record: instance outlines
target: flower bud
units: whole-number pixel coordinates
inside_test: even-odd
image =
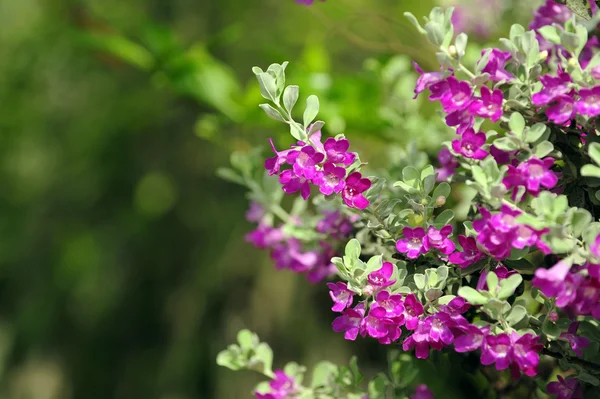
[[[370,296],[374,294],[375,290],[375,289],[372,285],[368,284],[363,289],[363,295]]]
[[[457,49],[456,49],[455,45],[450,45],[448,48],[448,52],[452,58],[456,57],[457,53]]]
[[[574,57],[568,60],[568,65],[571,67],[575,67],[579,64],[578,60]]]
[[[558,321],[559,317],[558,313],[556,311],[553,311],[548,315],[548,319],[552,322],[554,323]]]
[[[420,202],[421,205],[426,206],[428,203],[429,202],[425,199],[422,199]]]
[[[446,202],[446,197],[444,196],[438,196],[435,202],[436,207],[440,207],[444,205]]]
[[[547,50],[544,50],[539,53],[539,60],[541,61],[545,61],[549,55]]]

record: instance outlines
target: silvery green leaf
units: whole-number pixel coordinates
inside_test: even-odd
[[[307,129],[309,125],[313,122],[319,111],[319,98],[315,95],[310,95],[307,99],[307,103],[305,111],[303,116],[304,128]]]
[[[484,188],[487,188],[488,184],[488,180],[483,170],[480,166],[476,165],[473,165],[471,172],[472,172],[473,179]]]
[[[441,297],[438,300],[438,304],[441,305],[445,305],[447,304],[455,298],[457,297],[454,295],[446,295]]]
[[[255,66],[252,68],[252,72],[256,75],[258,75],[265,72],[259,67]]]
[[[367,267],[366,268],[365,273],[369,274],[370,273],[381,268],[383,263],[382,259],[382,255],[378,255],[376,256],[372,256],[367,263]]]
[[[567,6],[572,12],[585,20],[590,20],[592,17],[592,13],[590,9],[586,0],[566,0]]]
[[[521,305],[517,305],[513,306],[510,312],[506,317],[505,319],[507,323],[511,326],[513,326],[517,324],[527,316],[527,309]]]
[[[441,46],[444,41],[444,35],[445,37],[443,26],[439,23],[435,21],[431,20],[424,25],[424,28],[426,32],[428,40],[433,44],[437,46]]]
[[[420,33],[424,35],[427,34],[426,30],[422,28],[415,16],[412,13],[408,12],[404,12],[404,14],[403,14],[413,25],[419,32]]]
[[[349,259],[353,259],[356,260],[359,258],[361,251],[361,246],[358,240],[356,239],[351,239],[346,245],[345,250],[345,254]]]
[[[595,142],[591,142],[588,149],[588,154],[597,165],[600,165],[600,143]]]
[[[260,108],[264,110],[267,115],[268,116],[272,119],[282,122],[286,122],[286,120],[281,116],[280,112],[276,110],[276,109],[269,104],[265,103],[259,105]]]
[[[500,299],[506,299],[512,295],[513,295],[516,289],[521,283],[523,279],[521,275],[516,274],[500,281],[499,286],[500,287],[497,293],[497,297]]]
[[[583,176],[600,178],[600,168],[594,165],[590,164],[585,164],[581,169],[581,175]]]
[[[423,194],[428,195],[431,191],[435,185],[436,179],[436,175],[434,174],[435,175],[430,175],[426,177],[423,181]]]
[[[513,41],[519,36],[523,35],[525,32],[525,31],[524,27],[518,24],[513,24],[510,29],[510,32],[509,37],[511,41]]]
[[[326,361],[321,361],[314,366],[312,376],[311,382],[311,386],[313,389],[316,388],[326,386],[333,380],[338,373],[338,366],[330,362]]]
[[[441,182],[435,189],[433,193],[432,197],[434,201],[439,197],[442,196],[446,198],[450,195],[451,190],[451,186],[447,183],[445,182]]]
[[[513,112],[510,117],[509,122],[509,126],[511,130],[517,137],[522,138],[523,138],[523,134],[525,126],[525,121],[523,117],[520,113],[516,112]]]
[[[295,85],[290,85],[285,88],[283,95],[283,101],[285,109],[291,114],[292,110],[298,99],[299,93],[299,87]]]
[[[554,26],[550,25],[545,25],[547,26],[543,26],[537,30],[542,36],[545,39],[555,44],[560,44],[560,36],[558,28]]]
[[[578,57],[581,52],[585,46],[588,40],[588,32],[586,28],[582,25],[576,25],[575,27],[577,36],[579,41],[579,45],[575,52],[575,53]]]
[[[434,224],[436,228],[440,228],[450,223],[453,219],[455,215],[454,216],[454,212],[450,209],[445,209],[443,212],[438,215],[435,219]]]
[[[534,143],[540,139],[544,134],[548,130],[545,124],[541,123],[536,123],[536,124],[531,127],[530,127],[525,136],[525,142],[530,143]]]
[[[476,290],[472,288],[467,286],[459,287],[458,295],[464,298],[468,302],[472,305],[483,305],[488,302],[488,298],[486,297]]]
[[[573,211],[571,219],[572,236],[578,237],[582,234],[585,229],[592,221],[592,216],[589,211],[584,209],[578,208]]]
[[[580,40],[577,35],[577,34],[565,31],[561,31],[560,36],[561,45],[571,53],[575,54],[580,45]]]
[[[444,52],[440,51],[436,52],[436,57],[440,65],[446,68],[453,68],[453,60],[449,55]]]
[[[442,290],[438,288],[431,288],[426,291],[425,296],[430,302],[432,302],[442,296]]]
[[[237,336],[237,340],[239,344],[242,349],[252,349],[256,347],[260,342],[256,334],[246,329],[243,329],[238,332]]]
[[[492,293],[494,293],[498,285],[498,277],[493,271],[489,271],[486,277],[486,282],[488,287],[488,291]]]
[[[321,130],[325,123],[326,122],[320,121],[314,121],[316,122],[312,123],[309,129],[308,134],[310,136],[320,130]]]
[[[491,48],[486,50],[477,63],[475,67],[475,75],[479,75],[483,69],[487,66],[492,49]]]
[[[510,136],[504,136],[506,137],[501,137],[494,140],[493,145],[497,148],[504,151],[513,151],[519,149],[519,142],[518,138]]]
[[[268,73],[264,72],[257,74],[256,76],[259,83],[260,92],[263,98],[270,100],[276,103],[278,103],[277,91],[277,87],[276,82],[274,77]]]
[[[411,166],[406,166],[402,171],[403,179],[404,183],[405,183],[410,186],[415,188],[419,187],[420,179],[420,175],[419,171],[415,168]]]
[[[545,322],[542,326],[542,331],[546,336],[552,340],[557,340],[560,335],[562,331],[561,330],[555,323],[549,322]]]
[[[540,159],[545,157],[551,153],[554,149],[554,147],[552,143],[548,141],[543,141],[541,142],[535,146],[533,153]]]
[[[459,59],[463,57],[464,57],[467,44],[468,40],[468,36],[464,33],[461,33],[456,36],[455,43],[455,45],[457,53]]]
[[[584,372],[580,372],[580,374],[576,376],[577,378],[578,379],[593,386],[597,386],[600,384],[600,380],[596,377],[588,373]]]
[[[418,290],[423,290],[425,287],[425,275],[418,273],[417,273],[413,275],[413,278],[416,286]]]

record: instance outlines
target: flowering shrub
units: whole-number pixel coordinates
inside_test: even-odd
[[[327,282],[333,306],[332,328],[347,340],[373,339],[384,345],[395,345],[423,360],[439,351],[477,357],[481,366],[508,371],[514,380],[537,379],[534,388],[523,393],[514,383],[514,397],[538,397],[545,393],[561,398],[598,397],[600,334],[600,225],[596,215],[600,201],[600,140],[597,129],[600,106],[600,49],[595,18],[588,22],[585,12],[549,0],[536,11],[529,30],[514,24],[497,48],[484,49],[476,63],[464,63],[468,39],[465,33],[455,35],[451,9],[434,8],[422,26],[412,14],[405,15],[436,49],[440,70],[424,71],[418,66],[414,93],[439,104],[445,124],[456,133],[454,138],[441,144],[437,167],[420,161],[427,156],[408,156],[412,164],[379,172],[368,169],[345,136],[324,137],[324,122],[316,120],[320,107],[316,96],[308,96],[300,123],[294,117],[300,88],[285,83],[286,63],[272,65],[266,70],[253,68],[267,103],[259,105],[269,117],[287,125],[295,143],[280,151],[271,140],[272,154],[261,167],[260,151],[232,156],[233,169],[220,170],[221,176],[248,187],[252,204],[246,218],[258,225],[246,238],[257,247],[268,249],[277,267],[305,274],[312,283]],[[253,369],[272,379],[256,388],[256,398],[381,398],[393,391],[397,397],[430,398],[434,394],[425,386],[411,386],[411,380],[399,382],[398,368],[390,367],[391,373],[378,375],[363,388],[355,361],[340,367],[324,361],[314,368],[310,385],[302,385],[305,368],[291,362],[283,370],[272,370],[272,350],[246,329],[238,337],[239,343],[220,353],[217,362],[231,369]],[[467,186],[471,193],[465,220],[456,221],[452,191]],[[539,376],[542,362],[557,368],[558,377]],[[297,196],[289,213],[280,205],[284,194]]]

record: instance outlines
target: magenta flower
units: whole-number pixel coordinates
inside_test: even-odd
[[[451,344],[454,338],[454,336],[450,328],[453,322],[449,314],[441,311],[436,314],[420,320],[418,325],[413,334],[406,338],[403,342],[403,350],[407,351],[414,348],[416,357],[420,359],[426,359],[429,355],[430,347],[436,350],[441,350],[443,347]]]
[[[397,250],[402,253],[406,253],[409,259],[416,259],[419,255],[427,252],[424,246],[425,232],[422,227],[417,227],[413,229],[407,227],[403,227],[403,233],[405,238],[397,241],[396,246]]]
[[[257,228],[246,234],[245,239],[246,241],[251,243],[257,248],[268,248],[281,241],[284,239],[283,231],[279,228],[274,228],[270,226],[263,224],[259,224]]]
[[[430,391],[426,385],[422,384],[421,384],[417,386],[414,396],[413,394],[410,398],[411,399],[434,399],[434,393]]]
[[[569,74],[565,72],[559,71],[558,76],[544,75],[539,78],[542,83],[544,88],[539,92],[532,94],[532,103],[537,106],[547,105],[557,100],[561,97],[567,95],[572,89],[568,86],[571,82],[571,78]]]
[[[486,335],[487,335],[487,330],[483,330],[476,326],[471,324],[468,324],[460,329],[462,333],[456,337],[453,343],[454,345],[455,351],[461,353],[474,351],[480,348]]]
[[[549,120],[554,123],[559,125],[563,125],[573,119],[575,115],[575,110],[574,101],[572,97],[564,95],[557,98],[555,104],[546,109],[546,114]]]
[[[449,255],[455,250],[455,246],[454,242],[447,237],[452,233],[452,225],[446,225],[439,230],[432,226],[428,227],[428,231],[423,241],[423,246],[424,252],[428,252],[432,248],[439,250],[442,254]]]
[[[328,161],[337,164],[342,163],[347,166],[352,164],[356,158],[356,154],[348,152],[349,146],[349,141],[344,138],[337,140],[331,137],[326,140],[324,144],[324,148]]]
[[[305,252],[303,250],[300,242],[295,238],[291,238],[277,244],[272,248],[271,257],[274,260],[276,269],[288,269],[298,273],[303,273],[311,270],[318,265],[319,259],[319,254],[317,250]]]
[[[458,134],[463,134],[467,129],[471,128],[474,124],[474,116],[472,112],[467,108],[461,110],[457,110],[447,115],[445,119],[446,124],[451,127],[456,126]]]
[[[354,207],[362,210],[369,206],[369,202],[362,193],[371,187],[371,181],[367,178],[362,178],[361,172],[353,172],[346,178],[345,187],[342,192],[342,198],[345,204],[350,207]]]
[[[458,238],[459,243],[463,249],[463,252],[456,252],[449,255],[449,261],[454,264],[455,264],[460,268],[465,268],[472,264],[477,262],[482,259],[484,255],[477,246],[475,238],[471,237],[467,237],[463,235],[459,235]]]
[[[573,322],[569,327],[567,332],[560,335],[560,338],[568,341],[572,349],[578,356],[582,357],[583,355],[582,349],[584,349],[589,346],[590,342],[587,338],[581,336],[577,336],[577,331],[579,326],[579,322]]]
[[[583,392],[582,388],[579,383],[578,380],[571,378],[564,379],[562,376],[558,375],[557,377],[558,381],[554,382],[548,383],[546,387],[548,394],[556,395],[556,399],[583,399]]]
[[[391,294],[387,291],[383,290],[376,295],[375,301],[372,306],[372,308],[379,307],[384,308],[386,312],[384,317],[392,319],[395,319],[396,323],[398,324],[402,323],[401,319],[404,319],[404,311],[405,311],[402,299],[402,295],[398,294]]]
[[[322,171],[317,172],[313,182],[314,184],[319,186],[320,192],[325,195],[330,195],[335,192],[336,193],[341,192],[344,187],[345,183],[344,179],[346,172],[345,168],[337,166],[329,162],[324,164]]]
[[[439,151],[438,156],[438,161],[442,167],[435,170],[438,175],[436,180],[439,182],[443,182],[448,180],[448,178],[454,174],[459,165],[457,160],[448,148],[444,147]]]
[[[445,80],[446,74],[442,72],[430,72],[424,73],[423,71],[417,63],[413,61],[413,65],[416,70],[420,75],[417,80],[415,90],[414,89],[415,94],[414,98],[416,98],[420,93],[429,88],[433,85],[442,81]]]
[[[264,394],[261,394],[255,391],[255,397],[258,399],[283,399],[297,396],[299,394],[300,388],[294,378],[289,376],[282,370],[274,370],[275,378],[269,383],[270,391]]]
[[[357,216],[354,215],[350,218],[344,215],[338,210],[333,211],[323,210],[324,218],[319,221],[316,226],[316,231],[327,235],[336,240],[340,240],[348,236],[352,231],[353,227],[352,223],[355,221]]]
[[[333,331],[338,332],[344,332],[344,338],[347,340],[355,340],[357,336],[365,314],[365,307],[364,303],[359,303],[356,307],[344,310],[342,316],[337,317],[332,324]]]
[[[591,89],[583,88],[579,90],[580,99],[576,101],[575,108],[577,113],[591,117],[595,117],[600,115],[600,86],[596,86]]]
[[[413,293],[407,295],[405,299],[403,304],[404,308],[404,324],[406,329],[410,330],[414,330],[418,327],[420,316],[424,313],[424,308],[420,301],[416,297]]]
[[[571,266],[569,263],[561,261],[549,269],[540,268],[536,269],[534,277],[532,281],[532,285],[540,290],[545,295],[549,297],[558,297],[557,304],[560,307],[565,306],[575,298],[574,283],[573,275],[569,273]]]
[[[524,186],[530,194],[537,196],[540,191],[540,187],[551,189],[557,184],[558,178],[556,174],[550,170],[554,163],[554,159],[548,156],[542,160],[536,157],[533,157],[528,160],[520,164],[516,167],[510,165],[506,175],[502,182],[509,190],[519,186]]]
[[[515,155],[515,151],[510,152],[508,151],[504,151],[499,149],[493,145],[491,145],[490,148],[490,153],[492,156],[496,161],[498,165],[507,164],[510,162],[511,158]]]
[[[508,81],[516,78],[509,72],[505,68],[506,63],[511,59],[510,53],[501,51],[501,50],[494,48],[490,53],[486,66],[482,69],[482,73],[490,73],[490,79],[494,81]],[[485,48],[482,52],[482,56],[486,52]]]
[[[388,262],[383,262],[382,267],[379,269],[372,272],[367,276],[367,280],[370,285],[379,289],[387,287],[393,285],[397,280],[391,280],[391,276],[393,275],[394,267],[392,263]]]
[[[341,312],[348,308],[352,305],[354,293],[348,289],[346,283],[340,282],[335,283],[327,283],[326,285],[330,290],[329,294],[332,299],[334,303],[332,310],[335,312]]]
[[[473,221],[473,227],[478,234],[476,237],[477,242],[491,255],[498,260],[502,260],[509,256],[511,251],[511,239],[513,238],[510,234],[511,228],[507,229],[505,223],[498,225],[492,222],[492,217],[489,211],[484,208],[480,208],[480,213],[484,217]]]
[[[546,0],[544,4],[535,10],[533,19],[529,25],[529,29],[538,29],[544,26],[556,23],[560,25],[564,25],[566,21],[571,18],[572,14],[566,5],[559,4],[552,0]]]
[[[400,337],[400,330],[396,322],[386,317],[387,310],[382,307],[372,307],[370,310],[368,315],[363,319],[361,327],[361,334],[364,338],[367,334],[372,337],[378,339],[381,344],[389,344]]]
[[[446,80],[449,86],[449,89],[441,99],[441,103],[445,112],[448,113],[455,111],[464,109],[468,107],[471,101],[473,95],[473,91],[468,81],[458,81],[454,76],[450,76]]]
[[[502,116],[503,95],[502,90],[496,89],[492,92],[487,86],[482,86],[480,90],[481,92],[481,98],[474,101],[470,106],[470,110],[478,116],[489,119],[493,122],[497,122]]]
[[[589,247],[590,251],[595,257],[600,258],[600,235],[598,235],[595,239],[594,243],[592,243]]]
[[[299,151],[293,151],[288,154],[287,161],[288,163],[293,164],[293,170],[296,176],[300,177],[304,177],[307,179],[313,179],[317,173],[316,166],[322,162],[324,158],[324,154],[316,151],[314,147],[310,146],[305,146]]]
[[[473,129],[469,127],[463,134],[459,140],[452,140],[452,147],[455,152],[462,155],[466,158],[481,160],[488,156],[488,152],[480,148],[486,143],[486,136],[484,132],[474,133]]]
[[[245,217],[247,221],[252,222],[259,222],[262,220],[266,213],[264,208],[258,203],[254,201],[251,201],[249,210],[245,213]]]
[[[507,369],[513,362],[517,367],[517,374],[519,369],[529,376],[535,375],[537,366],[539,363],[539,353],[541,346],[537,343],[539,337],[528,334],[521,336],[517,333],[513,331],[510,336],[505,333],[494,335],[487,335],[484,339],[482,344],[481,363],[485,365],[495,364],[496,370],[502,370]]]
[[[269,139],[270,144],[273,151],[276,155],[275,157],[266,159],[264,165],[266,170],[268,170],[270,175],[278,174],[282,165],[287,162],[287,158],[289,153],[294,150],[290,149],[278,152],[275,147],[272,139]]]
[[[285,170],[279,175],[279,179],[282,186],[283,191],[287,194],[292,194],[300,191],[302,198],[306,200],[310,195],[310,187],[309,180],[303,177],[296,175],[293,170]]]

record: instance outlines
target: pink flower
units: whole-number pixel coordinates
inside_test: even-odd
[[[393,320],[386,317],[387,310],[382,307],[372,307],[370,310],[368,315],[363,319],[361,327],[361,334],[364,338],[367,334],[372,337],[378,339],[381,344],[389,344],[400,337],[400,330],[397,323]]]
[[[346,284],[342,282],[335,283],[327,283],[327,286],[330,290],[329,294],[332,299],[334,303],[332,310],[336,312],[341,312],[348,308],[352,305],[354,293],[348,289]]]
[[[449,177],[453,175],[455,171],[459,164],[454,156],[448,148],[444,147],[439,151],[438,156],[438,161],[442,167],[435,170],[438,174],[437,179],[438,182],[442,182],[447,181]]]
[[[444,80],[446,76],[446,74],[442,72],[430,72],[424,73],[423,71],[417,63],[413,61],[413,65],[416,70],[420,75],[417,80],[415,90],[414,89],[415,94],[414,98],[416,98],[418,95],[420,93],[431,86]]]
[[[385,318],[396,319],[397,324],[401,324],[401,319],[404,319],[404,311],[405,311],[402,299],[402,295],[398,294],[390,294],[388,291],[382,290],[376,296],[375,302],[373,304],[371,308],[380,307],[386,310]]]
[[[305,146],[299,151],[293,151],[288,154],[287,161],[288,163],[293,164],[293,170],[296,176],[301,177],[305,177],[306,179],[310,179],[314,178],[317,172],[315,167],[322,162],[324,158],[324,154],[316,151],[313,146]]]
[[[458,238],[459,243],[463,249],[463,252],[457,252],[450,254],[449,261],[454,264],[461,268],[465,268],[472,264],[477,262],[482,259],[484,255],[477,246],[475,238],[471,237],[467,237],[463,235],[459,235]]]
[[[591,89],[583,88],[579,90],[580,99],[576,102],[575,106],[577,113],[591,117],[595,117],[600,115],[600,86],[596,86]]]
[[[410,397],[410,399],[434,399],[433,391],[432,393],[425,384],[421,384],[417,386],[415,394]]]
[[[344,179],[346,172],[345,168],[337,166],[329,162],[324,164],[322,171],[317,172],[313,182],[314,184],[319,186],[320,192],[325,195],[330,195],[335,192],[336,193],[341,192],[345,185]]]
[[[287,194],[292,194],[296,192],[300,191],[302,198],[306,200],[310,195],[310,187],[309,180],[303,177],[296,175],[293,170],[285,170],[279,175],[279,180],[282,185],[283,191]]]
[[[462,155],[466,158],[481,160],[488,156],[488,152],[480,148],[486,143],[486,136],[484,132],[474,133],[473,129],[469,127],[463,134],[459,140],[452,140],[452,147],[455,152]]]
[[[270,144],[273,151],[276,155],[275,157],[266,159],[264,164],[265,168],[269,171],[269,175],[279,174],[280,169],[281,165],[287,162],[287,158],[289,153],[294,150],[290,149],[278,152],[275,147],[272,139],[269,139]]]
[[[489,119],[493,122],[497,122],[501,118],[502,114],[503,94],[501,90],[497,89],[493,90],[493,93],[487,86],[482,86],[480,90],[481,92],[481,98],[474,101],[470,106],[470,110],[478,116]]]
[[[558,76],[544,75],[539,78],[544,87],[541,91],[533,94],[532,97],[532,103],[538,106],[547,105],[563,96],[568,94],[572,89],[568,86],[571,82],[571,78],[569,74],[565,72],[559,71]]]
[[[420,316],[424,313],[424,307],[418,300],[414,294],[408,294],[404,301],[404,322],[405,328],[409,330],[413,330],[417,328],[419,321]]]
[[[486,66],[482,69],[482,73],[490,73],[490,79],[494,81],[508,81],[516,78],[510,73],[505,68],[506,63],[511,59],[510,53],[501,51],[501,50],[495,48],[490,52]],[[486,52],[485,48],[482,52],[482,56]]]
[[[282,399],[294,397],[298,395],[300,391],[300,387],[293,377],[288,376],[283,370],[275,370],[274,372],[275,376],[269,384],[270,391],[264,394],[255,392],[255,397],[258,399]]]
[[[347,340],[355,340],[357,336],[365,314],[365,304],[360,303],[353,308],[344,310],[342,316],[337,317],[332,324],[333,331],[338,332],[345,332],[344,337]]]
[[[548,156],[542,160],[536,157],[533,157],[528,160],[520,164],[516,167],[510,165],[506,175],[502,182],[509,190],[519,186],[524,186],[529,193],[536,196],[540,193],[540,186],[549,189],[553,188],[558,183],[558,176],[550,169],[554,164],[554,159]]]
[[[473,127],[474,123],[474,116],[472,112],[467,108],[463,109],[457,110],[447,115],[445,119],[447,125],[452,127],[455,126],[457,127],[457,133],[460,134],[464,133],[469,128]]]
[[[331,137],[327,138],[324,144],[324,148],[328,161],[337,164],[342,163],[347,166],[353,163],[357,154],[346,152],[349,148],[349,141],[345,138],[337,140]]]
[[[557,377],[558,381],[554,382],[548,383],[546,387],[549,394],[556,395],[556,399],[583,399],[583,391],[577,379],[569,378],[565,379],[559,375]]]
[[[575,110],[574,101],[572,97],[564,95],[557,98],[557,103],[553,105],[546,109],[546,114],[549,120],[556,124],[561,125],[565,124],[574,118],[575,114]]]
[[[342,192],[342,198],[345,204],[350,207],[354,207],[362,210],[369,206],[369,202],[362,193],[371,187],[371,181],[367,178],[362,178],[361,172],[353,172],[346,178],[345,187]]]
[[[388,262],[383,262],[382,267],[379,269],[372,272],[367,276],[367,280],[370,285],[379,289],[384,288],[390,286],[394,284],[396,280],[391,280],[391,276],[393,275],[394,267],[392,263]]]
[[[579,325],[579,322],[573,322],[569,327],[567,332],[560,335],[560,338],[568,341],[572,349],[576,355],[582,357],[583,355],[582,349],[584,349],[589,346],[590,342],[587,338],[580,336],[576,336]]]
[[[432,226],[429,227],[428,231],[423,243],[424,252],[428,252],[430,249],[434,248],[438,250],[443,254],[447,255],[452,253],[455,249],[455,243],[447,237],[452,233],[452,225],[446,225],[439,230]]]
[[[594,243],[592,243],[589,247],[590,251],[595,257],[600,258],[600,235],[598,235],[595,239]]]
[[[419,255],[427,252],[424,246],[425,232],[422,227],[417,227],[413,229],[407,227],[403,227],[403,233],[405,238],[397,241],[396,246],[397,250],[402,253],[406,253],[409,259],[416,259]]]
[[[450,76],[446,80],[449,86],[449,89],[441,99],[441,103],[445,112],[448,113],[458,110],[466,109],[470,104],[473,92],[469,82],[465,81],[458,81],[454,76]]]

